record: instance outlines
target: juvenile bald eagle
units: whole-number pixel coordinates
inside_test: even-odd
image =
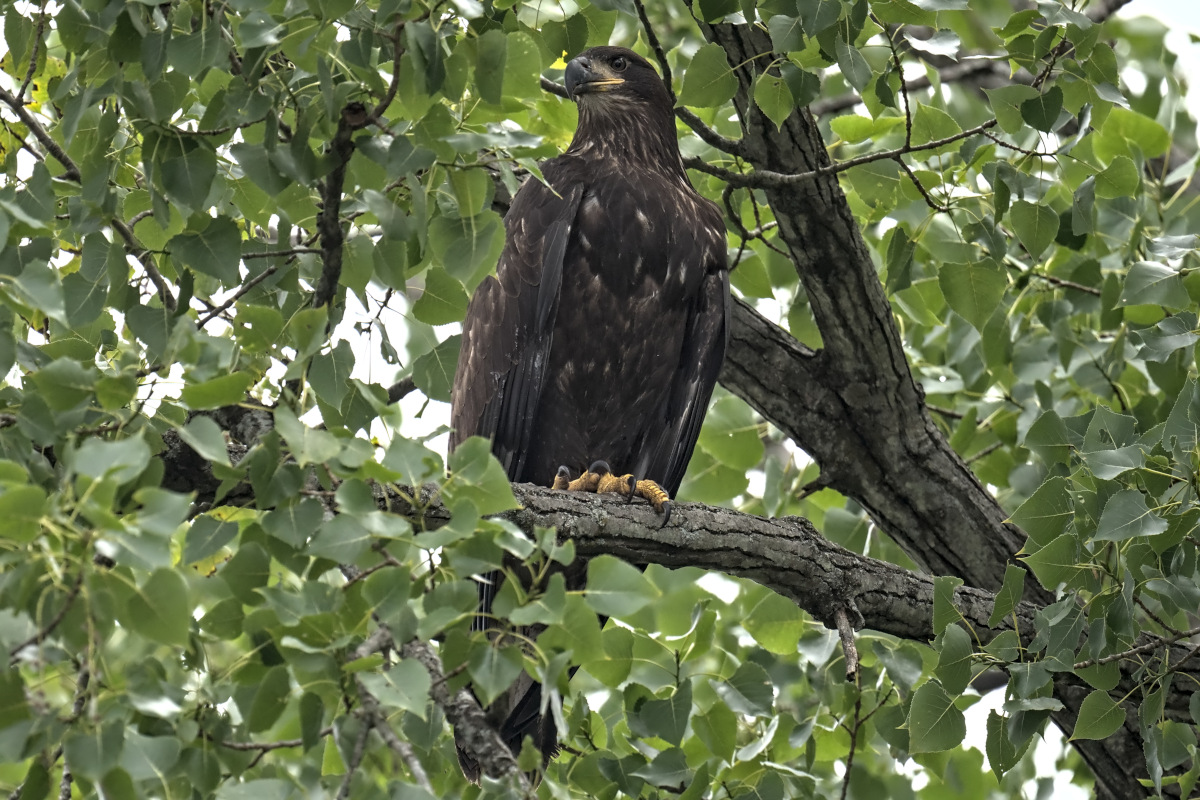
[[[492,438],[494,452],[512,480],[567,486],[567,473],[584,473],[570,489],[634,491],[669,515],[669,501],[659,488],[673,495],[683,479],[723,358],[728,333],[729,287],[723,217],[717,206],[697,193],[688,180],[678,148],[671,96],[653,67],[636,53],[621,47],[595,47],[567,64],[565,86],[580,110],[577,131],[567,152],[541,165],[546,184],[530,178],[516,195],[505,221],[507,237],[495,275],[482,283],[469,304],[452,396],[451,449],[472,434]],[[552,716],[542,716],[540,687],[525,677],[489,710],[514,754],[527,734],[548,758],[558,749]],[[489,610],[495,580],[481,583],[481,607]],[[479,767],[459,750],[465,773],[478,780]],[[607,476],[588,468],[601,460],[613,471]]]

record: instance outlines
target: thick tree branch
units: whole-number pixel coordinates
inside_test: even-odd
[[[868,249],[837,180],[815,120],[807,110],[797,110],[778,128],[753,104],[752,89],[772,45],[765,32],[747,25],[701,25],[706,38],[723,46],[739,85],[735,98],[751,168],[786,175],[818,173],[803,184],[784,180],[764,189],[779,224],[777,235],[795,264],[823,340],[824,350],[812,356],[744,305],[737,307],[722,381],[793,438],[819,462],[826,484],[858,501],[911,556],[934,573],[960,576],[970,585],[991,589],[1000,587],[1006,565],[1025,540],[932,422],[907,362],[902,341]],[[1136,724],[1101,742],[1076,742],[1095,774],[1101,797],[1144,797],[1145,765]],[[1085,692],[1063,693],[1066,709],[1055,718],[1068,732]],[[1026,598],[1045,603],[1050,593],[1027,584]]]

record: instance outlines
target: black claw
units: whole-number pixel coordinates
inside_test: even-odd
[[[670,501],[664,501],[663,506],[663,510],[664,516],[659,529],[666,527],[671,517],[672,505]]]
[[[633,475],[629,475],[629,491],[627,501],[628,504],[632,504],[636,491],[637,479]]]
[[[571,474],[569,468],[565,465],[561,465],[558,469],[556,475],[557,477],[561,477],[567,479],[568,481],[571,480]]]
[[[612,471],[609,465],[605,460],[596,460],[588,469],[588,471],[594,474],[603,475],[608,474]]]

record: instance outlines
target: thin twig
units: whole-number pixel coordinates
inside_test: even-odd
[[[278,263],[270,266],[260,274],[242,284],[241,288],[223,303],[197,322],[197,326],[201,328],[228,309],[239,299],[250,291],[256,286],[270,276],[279,268]]]
[[[1140,597],[1135,597],[1135,603],[1156,623],[1165,630],[1172,634],[1179,634],[1180,630],[1172,626],[1167,623],[1148,607]]]
[[[965,463],[970,464],[982,459],[994,452],[1005,444],[1001,441],[997,441],[964,459]]]
[[[362,728],[356,741],[349,761],[346,765],[346,773],[340,785],[335,800],[345,800],[349,795],[350,790],[354,775],[356,774],[364,756],[367,739],[373,726],[373,720],[364,718]]]
[[[676,97],[673,87],[672,72],[665,51],[652,26],[648,17],[643,0],[634,0],[635,5],[641,24],[662,71],[662,78],[674,104]]]
[[[15,97],[1,86],[0,89],[0,99],[12,109],[38,141],[57,161],[64,166],[66,171],[58,177],[78,183],[81,179],[81,174],[78,167],[64,149],[49,134],[41,124],[19,99]]]
[[[1077,671],[1093,666],[1100,666],[1115,661],[1149,652],[1175,643],[1182,639],[1200,635],[1200,627],[1196,627],[1172,636],[1163,638],[1156,638],[1155,640],[1119,653],[1112,654],[1098,659],[1091,659],[1074,664],[1073,669]]]
[[[979,125],[953,135],[918,145],[907,145],[892,150],[875,152],[806,172],[788,174],[759,169],[749,173],[739,173],[711,165],[699,158],[691,157],[684,159],[685,166],[719,177],[735,186],[757,188],[779,188],[802,183],[823,176],[843,172],[853,167],[888,159],[894,160],[904,154],[935,149],[981,133],[997,125],[997,120],[993,118]]]
[[[403,563],[399,561],[389,553],[385,552],[383,560],[369,568],[360,571],[353,575],[343,587],[343,590],[347,589],[354,584],[368,577],[381,569],[391,567],[404,567]]]
[[[845,772],[841,789],[841,800],[846,799],[851,777],[853,762],[857,744],[857,736],[861,723],[861,691],[855,698],[854,721],[853,728],[848,730],[850,737],[850,744],[846,759]]]
[[[381,118],[396,96],[400,79],[401,59],[405,49],[401,45],[401,34],[406,23],[403,19],[397,23],[391,38],[393,45],[393,69],[391,81],[384,97],[376,106],[371,115],[372,122],[377,123]]]
[[[10,666],[15,665],[18,659],[18,654],[25,648],[39,644],[49,637],[62,621],[70,609],[81,588],[84,578],[84,571],[81,567],[64,600],[63,606],[49,622],[32,636],[14,646],[10,651]]]
[[[37,61],[40,51],[47,16],[45,12],[46,0],[41,1],[38,11],[38,22],[28,66],[22,82],[14,96],[24,104],[24,96],[36,69]]]
[[[899,155],[895,160],[896,162],[906,174],[922,196],[929,207],[936,212],[949,213],[950,209],[948,205],[943,205],[936,202],[909,166]]]
[[[177,302],[167,283],[153,262],[150,252],[139,244],[131,228],[122,221],[114,218],[111,223],[125,241],[129,252],[136,257],[141,264],[157,290],[164,307],[170,312],[174,312],[177,307]]]
[[[304,740],[300,738],[263,743],[230,741],[212,739],[205,734],[206,738],[224,748],[236,751],[261,751],[265,752],[280,749],[304,746]],[[318,734],[318,739],[329,735],[334,731],[331,725],[322,729]]]
[[[410,744],[400,739],[392,728],[383,712],[378,700],[369,690],[360,677],[356,677],[356,683],[365,716],[387,745],[404,762],[415,781],[433,796],[437,795],[430,782],[428,776]]]
[[[382,718],[376,717],[374,721],[374,728],[392,751],[396,753],[405,764],[416,783],[426,790],[432,796],[437,796],[424,769],[411,745],[407,742],[399,738],[391,726]]]
[[[243,260],[247,260],[261,258],[269,258],[307,254],[319,254],[323,251],[317,248],[301,247],[279,251],[269,251],[258,253],[248,253],[240,255]]]

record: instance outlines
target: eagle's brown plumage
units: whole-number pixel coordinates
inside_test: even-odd
[[[472,434],[492,438],[493,450],[512,480],[549,484],[562,464],[579,473],[595,460],[605,460],[616,471],[654,480],[673,495],[683,479],[723,357],[728,330],[729,296],[725,235],[721,211],[692,188],[680,159],[670,95],[650,63],[626,48],[597,46],[568,64],[566,83],[579,107],[579,125],[569,150],[541,166],[547,184],[529,179],[517,194],[505,220],[507,239],[494,276],[479,286],[468,309],[452,399],[451,449]],[[558,748],[552,718],[541,716],[540,686],[526,681],[498,700],[502,736],[515,754],[528,734],[548,758]],[[478,779],[478,766],[459,753],[468,776]],[[483,583],[482,602],[489,608],[492,591]]]

